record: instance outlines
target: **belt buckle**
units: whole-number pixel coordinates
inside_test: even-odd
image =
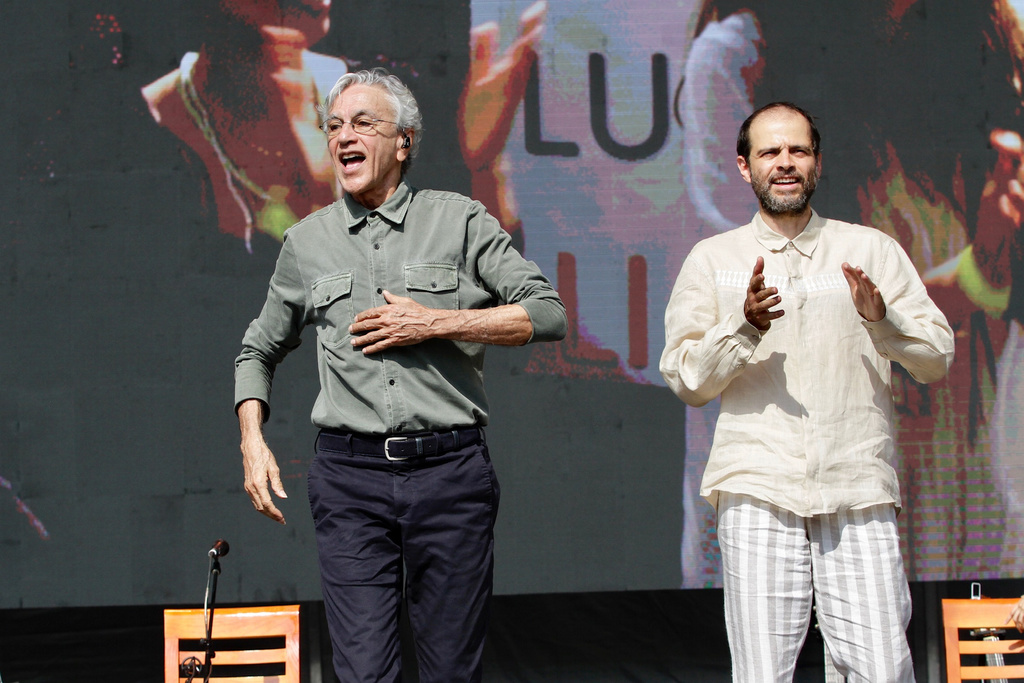
[[[412,455],[400,456],[392,456],[390,452],[390,446],[392,442],[401,442],[408,441],[410,437],[389,437],[385,439],[384,446],[384,453],[387,460],[395,462],[403,461],[414,456]]]

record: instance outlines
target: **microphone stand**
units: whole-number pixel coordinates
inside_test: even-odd
[[[192,655],[179,665],[179,676],[186,678],[186,683],[191,683],[202,671],[204,683],[209,683],[212,667],[211,661],[216,655],[213,649],[212,633],[216,598],[217,581],[221,571],[219,558],[228,553],[229,549],[227,542],[222,539],[218,539],[208,553],[210,563],[206,591],[204,598],[204,613],[205,637],[199,640],[200,645],[205,651],[205,663],[200,664],[198,657]]]
[[[221,571],[219,560],[219,554],[212,549],[209,554],[210,558],[210,565],[204,609],[206,632],[206,637],[200,641],[205,649],[205,661],[203,667],[204,683],[209,683],[212,666],[211,660],[216,654],[213,649],[212,638],[212,631],[214,618],[217,582]]]

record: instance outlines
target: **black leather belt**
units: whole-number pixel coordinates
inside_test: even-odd
[[[327,429],[322,429],[318,436],[318,448],[332,451],[384,456],[389,460],[403,460],[416,457],[422,457],[440,454],[478,443],[482,440],[482,431],[477,426],[440,432],[424,432],[412,434],[383,437],[372,436]]]

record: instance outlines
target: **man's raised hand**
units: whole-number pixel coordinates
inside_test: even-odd
[[[847,263],[842,263],[842,270],[850,287],[852,300],[857,310],[864,319],[871,322],[876,322],[885,317],[886,307],[877,287],[860,266],[854,267]]]
[[[764,270],[764,258],[759,256],[756,261],[747,291],[744,306],[744,314],[747,321],[761,332],[767,331],[771,325],[771,321],[784,315],[784,310],[769,310],[781,302],[777,288],[765,286]]]

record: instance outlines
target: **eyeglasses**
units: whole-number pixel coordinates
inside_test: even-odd
[[[388,123],[398,126],[397,122],[365,117],[360,117],[348,122],[342,120],[333,116],[323,124],[323,129],[330,139],[340,134],[345,124],[348,123],[356,134],[368,136],[377,135],[379,132],[376,125],[383,123]]]

